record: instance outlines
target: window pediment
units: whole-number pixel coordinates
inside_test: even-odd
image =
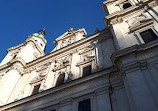
[[[65,57],[66,58],[56,60],[55,63],[53,71],[54,71],[54,72],[58,70],[63,69],[71,65],[70,63],[71,61],[71,56],[69,55]]]
[[[153,24],[154,21],[151,19],[147,19],[139,21],[132,26],[129,27],[129,29],[132,33],[133,32],[140,29]]]
[[[94,59],[95,61],[95,55],[87,55],[83,57],[77,64],[77,66],[83,65],[87,63],[92,62]]]

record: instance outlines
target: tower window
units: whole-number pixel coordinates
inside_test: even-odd
[[[91,65],[88,66],[83,68],[83,77],[91,74]]]
[[[43,48],[43,44],[41,43],[40,44]]]
[[[56,86],[59,86],[63,84],[64,82],[65,74],[60,74],[57,79]]]
[[[34,86],[34,88],[32,92],[32,95],[37,94],[39,90],[41,84]]]
[[[85,99],[87,100],[80,101],[78,104],[78,111],[91,111],[90,99]]]
[[[123,9],[126,9],[132,6],[130,3],[126,3],[123,5]]]
[[[14,60],[17,56],[17,54],[13,56],[13,58]]]
[[[152,29],[148,29],[148,30],[141,32],[140,35],[145,43],[151,42],[152,41],[158,39],[157,35],[154,33]]]

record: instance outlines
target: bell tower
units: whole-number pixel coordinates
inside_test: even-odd
[[[46,49],[46,44],[47,42],[44,36],[45,36],[45,34],[44,30],[40,30],[39,33],[35,33],[30,36],[26,38],[25,42],[17,46],[12,47],[7,50],[8,52],[8,53],[1,63],[0,65],[4,65],[5,64],[12,61],[14,59],[19,59],[17,58],[23,59],[26,63],[30,62],[35,59],[46,54],[44,54],[45,47]]]
[[[105,20],[104,20],[107,27],[110,28],[114,38],[115,45],[118,51],[119,50],[135,45],[138,45],[143,44],[156,40],[158,35],[158,26],[157,28],[158,22],[158,12],[156,11],[158,8],[157,3],[158,5],[157,0],[106,0],[102,5],[104,11],[107,16],[105,18]]]
[[[25,42],[19,45],[8,49],[8,53],[2,62],[1,61],[0,68],[0,91],[0,106],[8,103],[9,98],[14,90],[14,89],[19,81],[19,80],[21,77],[24,69],[26,65],[26,63],[28,63],[40,57],[45,55],[44,52],[46,45],[47,42],[44,36],[45,36],[45,34],[44,30],[40,30],[39,33],[35,33],[32,35],[26,38]]]

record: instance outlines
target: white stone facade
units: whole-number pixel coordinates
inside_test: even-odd
[[[8,53],[0,65],[0,110],[3,111],[81,111],[80,108],[85,106],[80,103],[86,100],[91,102],[87,103],[90,108],[85,111],[157,111],[158,109],[158,97],[157,99],[158,87],[157,83],[158,78],[157,74],[158,70],[158,39],[153,37],[158,36],[158,4],[157,0],[146,0],[142,1],[136,0],[107,0],[101,5],[107,15],[105,18],[106,29],[97,32],[85,38],[86,32],[84,28],[75,30],[71,29],[55,40],[54,42],[56,46],[54,50],[46,56],[44,52],[46,45],[46,41],[44,37],[45,33],[41,31],[28,37],[25,42],[17,46],[8,49]],[[148,39],[148,33],[151,39]],[[144,33],[147,35],[144,37]]]

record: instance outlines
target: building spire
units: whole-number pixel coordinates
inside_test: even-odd
[[[45,28],[42,29],[44,30],[40,30],[39,33],[40,35],[44,35],[45,37]]]

